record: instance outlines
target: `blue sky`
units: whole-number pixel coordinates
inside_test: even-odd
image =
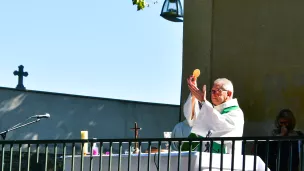
[[[180,98],[182,63],[182,45],[183,23],[175,23],[165,20],[159,16],[163,1],[159,1],[142,11],[137,11],[131,0],[108,1],[86,0],[43,0],[12,0],[8,1],[0,1],[0,86],[15,88],[17,84],[17,77],[12,74],[21,63],[25,67],[25,71],[29,71],[29,76],[24,79],[26,89],[82,95],[119,99],[172,104],[179,104]]]

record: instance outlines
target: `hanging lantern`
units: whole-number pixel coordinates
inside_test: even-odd
[[[166,19],[173,22],[183,22],[183,11],[182,6],[180,0],[165,0],[165,2],[164,2],[160,16],[161,16]]]

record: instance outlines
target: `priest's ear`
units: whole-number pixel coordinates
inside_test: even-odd
[[[232,91],[228,90],[227,93],[228,97],[232,98],[233,94]]]

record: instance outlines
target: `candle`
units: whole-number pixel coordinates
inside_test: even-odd
[[[81,131],[81,139],[83,140],[87,140],[88,138],[88,131]],[[84,155],[88,154],[88,143],[84,143],[83,148],[83,153]]]

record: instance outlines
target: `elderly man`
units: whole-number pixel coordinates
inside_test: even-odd
[[[203,86],[202,90],[199,90],[196,85],[196,81],[195,77],[191,76],[187,80],[189,89],[191,93],[189,97],[184,106],[184,112],[185,116],[192,128],[189,138],[194,137],[242,137],[243,133],[244,119],[243,113],[238,104],[237,99],[233,99],[233,85],[231,81],[225,78],[220,78],[215,80],[211,91],[211,100],[213,105],[206,100],[206,85]],[[210,150],[210,152],[221,153],[231,153],[232,147],[232,141],[224,142],[224,147],[222,150],[219,142],[214,142],[212,149],[202,149],[205,150]],[[242,142],[236,140],[235,145],[235,154],[241,154],[242,148]],[[185,150],[189,149],[188,143],[183,143],[183,149]],[[192,147],[197,147],[198,143],[194,143]],[[198,105],[199,102],[201,105],[201,109]]]

